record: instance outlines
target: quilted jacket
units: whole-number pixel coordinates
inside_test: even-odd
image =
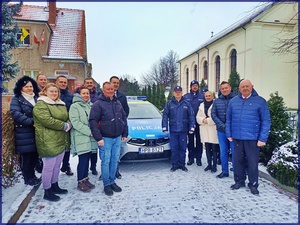
[[[242,97],[240,93],[230,101],[228,107],[226,115],[226,136],[234,139],[245,140],[259,140],[263,142],[266,142],[268,138],[271,122],[269,109],[266,100],[258,95],[254,88],[250,97],[245,100]]]
[[[10,109],[11,115],[14,121],[15,146],[16,153],[22,154],[25,153],[38,151],[36,150],[35,137],[35,133],[33,115],[33,105],[28,101],[21,95],[22,96],[15,96],[13,97],[10,105]],[[37,100],[36,96],[35,98],[35,102]]]
[[[70,142],[69,132],[64,131],[65,122],[67,122],[69,118],[67,110],[65,103],[60,100],[54,101],[48,97],[44,96],[40,96],[33,110],[34,122],[36,130],[36,143],[38,151],[40,157],[51,157],[56,156],[62,153],[65,149],[69,148]]]
[[[89,126],[89,117],[92,104],[90,101],[86,102],[83,100],[79,94],[74,94],[73,102],[70,108],[69,115],[70,121],[72,125],[71,134],[71,153],[74,155],[79,155],[87,153],[91,151],[95,153],[97,152],[98,145],[95,139],[91,135],[91,130]]]

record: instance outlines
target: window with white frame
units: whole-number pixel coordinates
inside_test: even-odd
[[[198,80],[197,77],[198,77],[197,74],[197,65],[194,65],[194,80]]]
[[[216,91],[220,90],[219,89],[220,83],[220,56],[217,56],[215,60],[216,72],[215,70],[216,78]]]
[[[20,46],[30,46],[30,29],[26,28],[20,28],[19,32],[17,34],[17,39],[21,42]]]
[[[26,75],[34,79],[35,81],[37,77],[39,73],[39,71],[38,70],[24,70],[24,74],[22,75]]]

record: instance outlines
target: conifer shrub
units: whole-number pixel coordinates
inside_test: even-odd
[[[272,157],[268,163],[267,166],[267,170],[270,174],[273,177],[283,184],[298,189],[298,167],[299,169],[298,162],[298,141],[293,141],[288,143],[287,143],[274,151]]]
[[[271,120],[271,125],[268,139],[266,145],[261,149],[260,154],[260,161],[266,166],[268,162],[271,158],[274,150],[287,143],[292,140],[292,130],[290,126],[289,117],[285,104],[282,97],[278,95],[278,91],[270,95],[270,99],[267,102],[269,107]]]

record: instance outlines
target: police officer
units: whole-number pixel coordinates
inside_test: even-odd
[[[173,92],[173,96],[166,104],[164,108],[162,122],[162,129],[164,133],[170,132],[171,157],[172,166],[171,171],[173,172],[179,169],[181,169],[186,172],[189,170],[185,167],[185,162],[187,142],[187,133],[193,134],[195,130],[195,116],[192,107],[188,101],[183,98],[182,93],[182,89],[180,86],[176,86]]]
[[[188,134],[188,152],[189,150],[188,159],[189,159],[187,165],[192,165],[194,162],[195,157],[196,159],[196,163],[198,166],[202,166],[201,158],[202,158],[203,147],[201,141],[200,136],[199,123],[195,122],[195,132],[191,134]],[[204,101],[204,96],[203,92],[199,91],[199,83],[197,80],[193,80],[190,84],[190,92],[185,94],[184,97],[187,101],[189,101],[194,111],[195,120],[196,121],[196,115],[197,115],[200,104]],[[194,141],[195,140],[196,137],[196,146]]]

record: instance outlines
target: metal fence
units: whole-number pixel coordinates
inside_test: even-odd
[[[299,134],[298,131],[298,124],[299,126],[298,119],[298,115],[297,111],[287,111],[287,112],[289,116],[289,121],[291,130],[292,128],[292,133],[293,139],[297,139]]]

